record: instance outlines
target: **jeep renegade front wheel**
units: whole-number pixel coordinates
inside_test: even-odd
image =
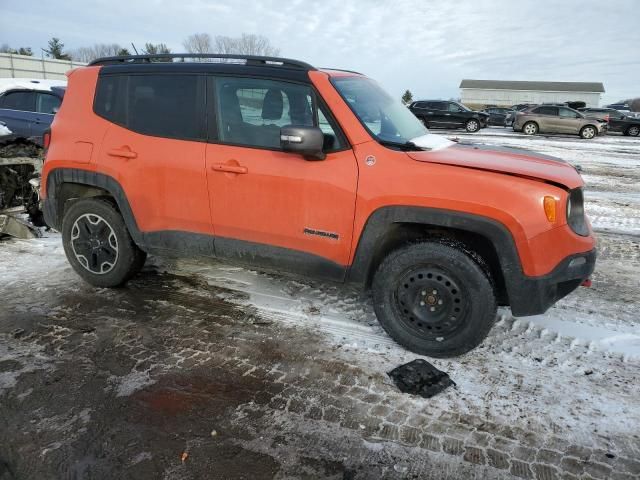
[[[383,328],[393,339],[406,348],[416,353],[434,357],[449,357],[459,355],[469,351],[481,343],[495,322],[497,307],[492,283],[480,263],[455,246],[436,242],[421,242],[394,251],[383,260],[376,272],[373,281],[373,298],[376,315]]]
[[[115,287],[123,284],[143,267],[147,254],[139,249],[132,239],[120,214],[109,200],[98,198],[80,199],[72,204],[65,213],[63,220],[62,231],[63,246],[68,260],[72,267],[85,281],[97,287]]]

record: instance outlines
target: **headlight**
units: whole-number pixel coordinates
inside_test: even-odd
[[[571,229],[577,234],[583,236],[587,236],[589,232],[588,231],[587,222],[585,217],[583,192],[582,188],[577,188],[570,191],[567,202],[567,211],[566,209],[567,222]]]

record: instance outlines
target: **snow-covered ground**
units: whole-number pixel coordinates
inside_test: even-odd
[[[473,445],[483,427],[463,425],[462,418],[472,418],[495,426],[496,437],[487,445],[476,444],[486,454],[498,449],[503,435],[535,452],[525,459],[514,452],[506,468],[490,462],[475,474],[477,478],[500,477],[500,467],[519,477],[537,469],[536,464],[548,449],[559,452],[558,463],[548,462],[557,472],[574,473],[573,467],[600,479],[621,471],[620,478],[640,473],[640,387],[638,383],[640,353],[640,139],[608,136],[588,141],[570,137],[526,137],[501,128],[491,128],[474,135],[444,131],[445,136],[463,141],[527,148],[562,158],[581,167],[586,183],[586,207],[599,238],[599,256],[592,288],[581,288],[549,310],[545,315],[516,319],[504,308],[488,338],[479,348],[457,359],[430,361],[449,374],[458,385],[429,400],[399,395],[388,381],[379,380],[380,374],[416,357],[392,342],[377,324],[369,299],[337,285],[290,279],[218,263],[150,258],[147,269],[198,280],[196,284],[226,292],[224,299],[269,323],[268,339],[279,337],[278,327],[300,333],[271,370],[286,369],[288,356],[310,351],[309,363],[328,357],[345,369],[358,368],[371,383],[363,394],[383,394],[387,407],[402,403],[409,417],[427,415],[446,423],[447,434],[456,439],[456,429],[475,429],[464,436],[465,445]],[[47,316],[47,302],[63,294],[79,307],[90,294],[110,298],[121,293],[87,288],[69,268],[57,233],[49,233],[37,240],[7,240],[0,242],[0,286],[12,297],[5,300],[4,322],[10,317]],[[206,300],[206,293],[188,283],[169,296],[144,301],[144,309],[157,318],[164,309],[180,304],[178,294]],[[468,471],[457,469],[462,457],[449,451],[442,436],[442,450],[419,468],[410,466],[414,472],[428,471],[429,461],[447,465],[448,478],[470,478]],[[162,379],[148,370],[122,377],[117,391],[129,395]],[[19,375],[40,368],[52,368],[34,351],[35,363],[18,372],[0,372],[0,389],[15,386]],[[274,428],[289,432],[310,428],[291,418],[273,414]],[[272,454],[279,449],[262,440],[243,444],[246,449]],[[305,369],[307,382],[320,384],[324,380],[312,366]],[[323,395],[321,387],[314,393],[307,389],[304,400],[310,404]],[[250,401],[237,415],[250,415],[257,408]],[[128,310],[115,307],[112,314],[119,323]],[[198,308],[183,305],[186,317],[197,315]],[[58,308],[54,315],[64,319],[73,313]],[[601,477],[588,468],[594,466],[607,474]],[[609,458],[637,459],[615,464]],[[302,332],[313,332],[312,343]],[[365,442],[364,450],[379,448]],[[330,457],[331,445],[322,453]],[[305,447],[288,445],[291,451]],[[141,289],[134,280],[130,288]],[[387,438],[384,428],[377,434]],[[522,468],[519,458],[530,466]],[[285,397],[289,410],[292,399]],[[541,474],[537,478],[557,478]],[[356,428],[369,429],[366,423]],[[0,365],[4,354],[0,347]]]

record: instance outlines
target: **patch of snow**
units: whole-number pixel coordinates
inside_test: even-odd
[[[0,124],[0,137],[10,135],[12,134],[11,130],[7,127],[5,126],[7,125]]]

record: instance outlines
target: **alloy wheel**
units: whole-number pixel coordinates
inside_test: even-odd
[[[74,255],[82,267],[94,274],[105,274],[114,269],[118,259],[118,242],[114,230],[104,218],[95,214],[83,214],[75,220],[71,230],[71,245]]]

